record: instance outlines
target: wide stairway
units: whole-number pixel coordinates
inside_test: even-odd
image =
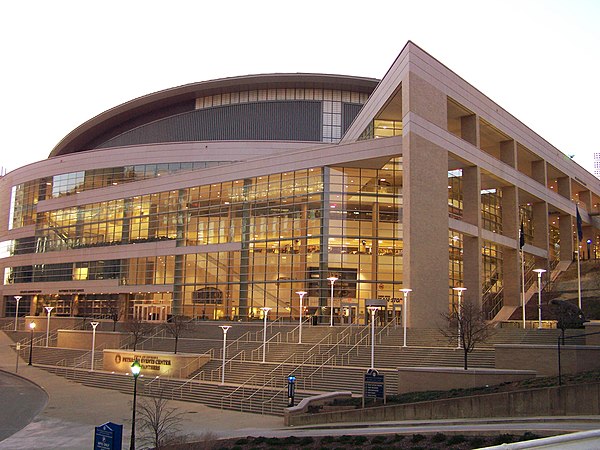
[[[312,326],[307,323],[303,326],[302,343],[298,342],[298,326],[287,323],[272,322],[268,327],[265,339],[262,324],[234,322],[228,334],[224,380],[221,384],[223,365],[223,334],[219,322],[192,323],[177,343],[177,353],[210,354],[211,360],[187,379],[140,377],[140,391],[147,395],[198,402],[215,407],[267,414],[281,415],[287,404],[287,376],[296,376],[296,404],[302,399],[316,393],[347,390],[358,396],[362,395],[363,375],[371,366],[371,351],[370,328],[363,326]],[[397,367],[462,367],[464,354],[461,349],[456,348],[456,341],[448,339],[437,329],[408,329],[405,347],[402,326],[376,327],[374,350],[374,367],[386,377],[386,390],[388,394],[395,393],[398,381]],[[130,392],[132,381],[131,374],[106,372],[102,370],[102,351],[95,351],[94,372],[90,371],[92,352],[39,345],[34,341],[34,364],[56,374],[86,385]],[[493,345],[501,343],[555,345],[559,330],[525,330],[500,328],[494,331],[488,340],[469,354],[469,367],[494,368]],[[174,352],[175,340],[158,329],[138,345],[137,351],[153,351]],[[21,355],[26,360],[29,354],[28,341],[18,332],[13,334],[13,339],[22,338]]]

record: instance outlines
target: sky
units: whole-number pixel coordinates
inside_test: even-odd
[[[2,173],[46,158],[57,143],[74,128],[104,111],[139,96],[193,82],[259,73],[326,73],[382,78],[409,39],[470,83],[586,169],[592,171],[594,151],[600,152],[597,130],[600,99],[600,0],[404,0],[371,2],[362,0],[240,1],[75,0],[9,0],[0,3],[0,103],[1,157]]]

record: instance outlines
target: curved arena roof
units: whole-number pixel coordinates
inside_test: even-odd
[[[137,98],[106,111],[82,124],[62,139],[50,153],[50,157],[80,152],[93,149],[161,142],[216,140],[282,140],[305,141],[315,140],[320,121],[317,117],[317,111],[321,109],[320,101],[311,101],[259,99],[252,102],[224,104],[209,108],[197,108],[197,99],[218,95],[251,91],[291,89],[330,89],[370,95],[380,81],[371,78],[318,74],[265,74],[220,79],[195,83],[168,89]],[[362,105],[348,102],[348,120],[354,117]]]

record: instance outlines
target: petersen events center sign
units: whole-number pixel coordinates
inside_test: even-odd
[[[207,354],[197,354],[157,352],[143,352],[112,349],[105,349],[103,352],[103,369],[107,371],[121,372],[129,373],[131,370],[131,365],[136,359],[141,365],[141,373],[147,376],[155,376],[181,378],[185,378],[208,362],[211,357]]]

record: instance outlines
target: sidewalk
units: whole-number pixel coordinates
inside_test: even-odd
[[[5,450],[28,449],[44,450],[48,449],[79,450],[93,448],[94,427],[110,421],[123,425],[123,437],[124,449],[128,444],[130,437],[131,403],[133,397],[108,389],[101,389],[84,386],[51,374],[34,366],[28,366],[26,361],[20,360],[17,374],[36,383],[46,391],[49,397],[48,403],[43,411],[28,425],[12,436],[0,442],[0,449]],[[234,434],[254,433],[258,430],[270,430],[283,427],[283,419],[279,417],[244,413],[209,408],[201,404],[175,401],[169,401],[169,406],[177,409],[184,417],[181,434],[191,436],[200,441],[204,435],[225,436]],[[16,354],[10,347],[11,341],[4,332],[0,332],[0,369],[14,374],[15,368]],[[3,405],[8,411],[11,405]]]

